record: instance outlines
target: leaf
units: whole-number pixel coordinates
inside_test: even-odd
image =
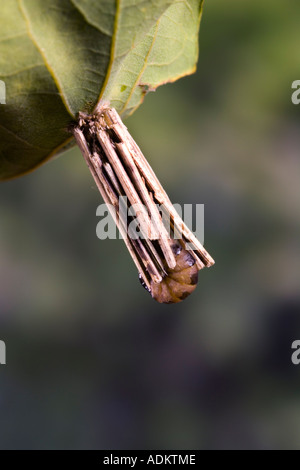
[[[0,179],[4,180],[26,173],[74,143],[66,129],[80,111],[91,111],[100,100],[108,100],[123,116],[133,112],[141,103],[146,93],[165,83],[173,81],[195,70],[198,53],[198,37],[202,0],[11,0],[0,0],[0,79],[6,84],[6,104],[0,104]]]

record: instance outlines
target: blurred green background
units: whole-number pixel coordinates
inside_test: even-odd
[[[217,262],[213,268],[200,272],[198,288],[192,296],[179,305],[158,305],[140,286],[135,268],[121,240],[99,241],[96,236],[96,209],[101,199],[82,157],[76,148],[27,176],[0,185],[0,338],[7,344],[7,366],[0,366],[0,449],[259,449],[300,448],[300,368],[291,364],[291,343],[300,337],[300,184],[300,108],[291,104],[291,83],[300,77],[299,28],[300,4],[299,0],[246,0],[206,0],[200,36],[200,59],[197,73],[147,96],[144,104],[126,123],[175,203],[205,203],[205,246]]]

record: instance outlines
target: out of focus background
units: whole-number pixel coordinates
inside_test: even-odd
[[[173,202],[205,204],[205,246],[217,262],[213,268],[200,272],[198,288],[192,296],[179,305],[158,305],[140,285],[135,268],[121,240],[98,240],[96,236],[96,208],[102,201],[83,159],[76,148],[27,176],[0,185],[0,337],[7,345],[7,366],[0,366],[0,449],[300,449],[300,368],[291,363],[291,343],[300,337],[300,108],[291,103],[291,83],[300,78],[299,0],[246,0],[206,0],[201,28],[198,73],[147,96],[144,105],[125,122],[166,188]]]

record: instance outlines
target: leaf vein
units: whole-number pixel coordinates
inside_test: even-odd
[[[30,143],[24,139],[20,137],[16,134],[1,124],[0,123],[0,128],[1,128],[9,134],[13,136],[15,139],[32,148],[44,151],[48,149],[44,148],[34,145]]]

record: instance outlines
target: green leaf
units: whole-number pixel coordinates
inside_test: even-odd
[[[102,100],[107,100],[123,115],[133,112],[141,103],[146,93],[165,83],[173,81],[184,75],[194,72],[198,54],[198,32],[203,0],[4,0],[0,0],[0,79],[6,84],[6,104],[0,104],[0,179],[7,179],[26,173],[74,143],[67,131],[68,126],[76,117],[79,111],[90,111]]]

